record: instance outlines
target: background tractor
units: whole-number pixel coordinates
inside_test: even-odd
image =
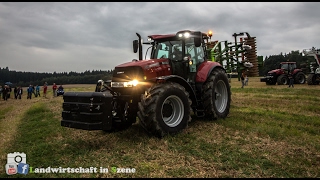
[[[320,50],[313,47],[314,48],[312,48],[308,50],[304,49],[303,52],[303,53],[305,56],[309,56],[313,57],[313,61],[312,59],[311,62],[307,63],[309,64],[310,72],[307,77],[307,84],[310,85],[319,85],[320,81]]]
[[[281,62],[278,69],[276,69],[269,71],[265,77],[261,78],[260,77],[260,82],[265,82],[267,86],[268,85],[276,85],[274,84],[283,85],[287,85],[289,81],[288,74],[291,73],[294,79],[294,83],[297,84],[304,84],[306,81],[306,76],[302,69],[297,68],[296,62]]]
[[[98,81],[95,92],[66,92],[63,96],[64,101],[63,106],[61,126],[72,128],[88,130],[102,130],[106,131],[121,130],[127,128],[136,122],[137,117],[140,119],[139,124],[149,133],[158,137],[162,137],[168,134],[175,134],[186,128],[191,120],[191,111],[197,116],[212,119],[226,118],[229,113],[231,97],[230,87],[226,71],[220,63],[212,61],[209,57],[209,47],[211,35],[203,32],[197,31],[184,30],[173,34],[153,35],[148,35],[148,42],[143,42],[141,37],[137,32],[138,40],[133,40],[133,51],[139,54],[139,58],[119,65],[114,68],[112,79],[107,81],[101,80]],[[147,49],[146,55],[150,49],[150,59],[146,60],[142,59],[142,44],[151,46]]]

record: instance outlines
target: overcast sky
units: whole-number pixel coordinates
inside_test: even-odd
[[[206,32],[213,30],[213,40],[234,42],[233,33],[248,32],[252,37],[256,37],[256,48],[258,56],[277,55],[281,53],[288,53],[295,49],[300,51],[313,47],[320,48],[320,2],[189,2],[132,2],[42,2],[0,2],[0,68],[9,67],[10,70],[30,72],[83,72],[87,70],[111,70],[117,65],[138,58],[138,54],[133,53],[132,46],[132,41],[137,38],[136,33],[139,33],[145,41],[148,35],[174,33],[180,30],[198,30]]]

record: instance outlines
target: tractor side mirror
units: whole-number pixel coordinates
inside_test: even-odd
[[[136,53],[137,53],[138,49],[139,42],[138,41],[138,40],[134,40],[133,43],[133,52]]]

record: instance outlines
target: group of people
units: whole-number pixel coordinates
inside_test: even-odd
[[[34,94],[35,97],[39,97],[38,96],[40,97],[40,86],[38,85],[36,85],[36,87],[33,85],[29,85],[29,88],[28,86],[27,91],[28,95],[27,93],[27,99],[31,99],[32,98],[32,94]]]
[[[62,85],[61,84],[58,88],[57,86],[54,82],[53,84],[53,88],[52,86],[53,92],[53,96],[56,97],[60,95],[63,95],[64,93],[64,89]]]
[[[31,99],[32,97],[33,94],[34,96],[35,97],[40,97],[40,87],[39,85],[33,86],[35,85],[29,85],[29,86],[27,89],[27,99]],[[2,95],[3,100],[7,101],[8,98],[10,98],[10,94],[12,90],[10,86],[8,85],[4,85],[4,87],[0,86],[0,99]],[[57,83],[53,83],[52,89],[53,91],[53,97],[57,97],[59,95],[58,92],[63,92],[62,94],[60,93],[61,96],[64,92],[63,89],[64,89],[62,85],[59,86],[59,87],[55,84]],[[21,99],[23,92],[23,88],[20,86],[15,86],[13,92],[14,90],[14,98],[17,99]],[[46,81],[43,86],[43,97],[47,98],[46,97],[48,87],[48,83]]]

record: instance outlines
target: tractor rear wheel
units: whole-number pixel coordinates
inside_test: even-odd
[[[316,81],[316,79],[318,75],[314,74],[308,74],[307,79],[307,84],[310,85],[317,85],[320,83]]]
[[[295,78],[294,79],[296,84],[305,84],[306,80],[305,74],[301,72],[298,72],[295,76]]]
[[[138,104],[138,108],[139,110],[137,114],[139,118],[141,126],[149,133],[158,137],[161,138],[168,134],[173,135],[181,131],[187,127],[188,123],[191,119],[190,112],[191,101],[188,93],[183,86],[173,82],[167,82],[169,83],[157,84],[150,88],[146,93],[141,96],[141,100]]]
[[[224,70],[222,69],[215,69],[208,78],[206,82],[204,84],[202,88],[202,101],[203,103],[206,116],[212,119],[225,118],[229,113],[231,97],[231,92],[230,87],[227,76]]]
[[[277,84],[280,85],[288,85],[288,77],[284,74],[280,75],[277,79]]]

